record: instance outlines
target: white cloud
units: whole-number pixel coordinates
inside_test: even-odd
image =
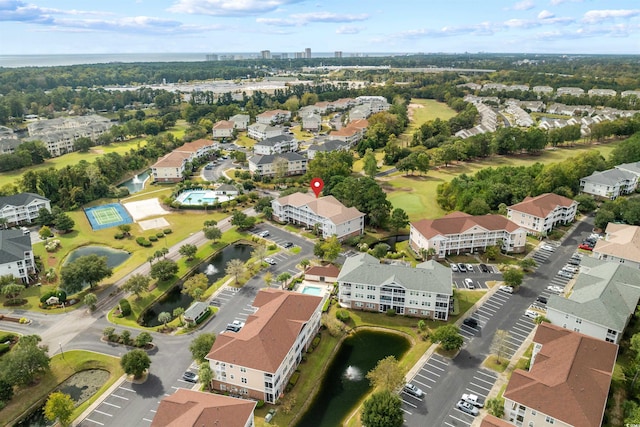
[[[370,15],[364,14],[354,15],[350,15],[338,14],[330,12],[312,12],[310,13],[294,14],[290,17],[297,20],[301,20],[305,22],[335,22],[339,23],[348,22],[362,21],[368,19]]]
[[[361,32],[364,28],[363,27],[347,26],[341,26],[336,30],[336,34],[357,34]]]
[[[536,6],[534,5],[533,0],[523,0],[514,4],[510,9],[513,10],[529,10]]]
[[[231,16],[254,15],[275,11],[282,6],[303,2],[305,0],[178,0],[166,10],[170,12],[177,13],[222,16]]]
[[[273,18],[257,18],[255,22],[260,23],[267,25],[275,26],[286,27],[301,25],[301,21],[289,20],[291,19]]]
[[[543,10],[538,14],[537,18],[541,20],[552,18],[556,15],[547,10]]]
[[[551,0],[551,2],[550,3],[555,6],[560,4],[568,2],[573,2],[580,3],[584,0]]]
[[[619,9],[615,10],[591,10],[586,12],[583,17],[584,22],[592,24],[599,23],[604,21],[611,20],[618,18],[627,18],[634,17],[640,15],[640,9]]]

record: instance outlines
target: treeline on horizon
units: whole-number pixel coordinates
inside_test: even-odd
[[[12,91],[50,90],[62,86],[73,88],[90,88],[114,85],[132,85],[159,84],[165,80],[170,83],[219,79],[227,80],[266,77],[274,70],[290,70],[294,75],[300,73],[302,67],[333,66],[388,66],[398,68],[429,67],[442,67],[497,70],[495,73],[476,75],[478,79],[496,82],[523,83],[534,85],[549,85],[555,87],[565,85],[578,86],[587,89],[594,87],[621,90],[639,89],[640,63],[637,56],[607,55],[465,54],[430,54],[400,56],[374,57],[315,58],[309,59],[269,60],[256,59],[216,61],[184,62],[118,63],[41,67],[0,68],[0,94],[5,95]],[[350,70],[365,79],[375,75],[386,74],[387,70]],[[534,62],[522,63],[526,59]]]

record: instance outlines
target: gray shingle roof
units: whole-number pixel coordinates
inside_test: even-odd
[[[407,289],[425,291],[448,295],[452,295],[452,285],[451,270],[432,260],[418,264],[415,268],[396,265],[381,264],[378,260],[370,255],[364,253],[347,258],[338,277],[338,282],[346,282],[368,284],[379,286],[386,284],[393,283],[403,286]]]
[[[290,142],[294,140],[293,136],[289,135],[277,135],[279,136],[270,137],[256,143],[256,145],[266,146],[270,146],[272,147],[280,143],[286,142]]]
[[[37,194],[25,192],[26,193],[22,193],[8,196],[0,197],[0,209],[1,209],[8,205],[11,206],[25,206],[35,200],[39,200],[48,201],[48,199],[44,197]]]
[[[623,181],[632,180],[636,176],[630,172],[625,171],[617,169],[611,169],[600,172],[595,172],[588,176],[581,179],[587,182],[595,182],[601,184],[610,185],[614,185],[618,184]]]
[[[549,298],[548,307],[561,312],[570,314],[597,324],[619,331],[623,330],[630,315],[632,315],[640,298],[640,271],[622,264],[598,261],[591,259],[586,259],[582,262],[588,271],[581,272],[578,276],[571,295],[567,298],[553,295]]]
[[[260,165],[269,164],[273,163],[276,158],[284,158],[290,162],[295,161],[306,160],[306,158],[298,153],[294,152],[287,152],[283,153],[270,155],[259,155],[257,154],[251,157],[250,160],[253,164]]]
[[[32,250],[31,240],[29,235],[25,235],[21,230],[0,230],[0,264],[5,264],[25,259],[24,253]]]
[[[629,163],[621,164],[614,167],[617,169],[630,172],[636,174],[636,175],[640,175],[640,162],[632,162],[634,163]]]

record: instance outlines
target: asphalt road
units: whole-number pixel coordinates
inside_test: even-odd
[[[157,349],[151,352],[150,356],[152,363],[148,380],[142,384],[133,384],[126,381],[116,389],[86,418],[77,425],[85,427],[137,425],[141,426],[150,425],[160,400],[164,397],[170,395],[178,388],[192,388],[194,385],[181,379],[182,375],[187,369],[197,373],[197,368],[193,363],[188,347],[194,336],[203,332],[220,333],[228,324],[235,320],[245,321],[253,311],[251,305],[258,291],[265,286],[263,276],[266,271],[271,271],[274,278],[282,272],[297,273],[296,265],[304,258],[312,258],[314,245],[305,239],[288,233],[270,225],[261,225],[251,232],[256,233],[269,229],[270,235],[267,240],[275,243],[289,241],[300,248],[300,252],[284,250],[273,256],[278,262],[250,280],[240,289],[224,288],[213,300],[219,310],[216,316],[200,330],[186,335],[175,336],[153,333],[154,339]],[[111,326],[102,316],[91,327],[78,334],[70,343],[65,346],[65,350],[75,348],[95,351],[116,356],[120,356],[128,351],[125,347],[99,341],[104,327]],[[133,337],[140,331],[131,329]],[[273,282],[272,287],[277,288],[281,284]],[[116,327],[117,333],[126,328]]]
[[[508,358],[514,354],[534,326],[532,320],[524,316],[525,312],[538,296],[548,294],[546,286],[557,281],[557,273],[566,263],[584,237],[591,233],[594,218],[588,218],[576,227],[551,256],[547,254],[534,273],[528,275],[516,293],[510,294],[498,290],[471,316],[479,320],[479,328],[475,330],[464,325],[460,328],[466,344],[454,359],[448,359],[434,354],[425,364],[412,381],[426,392],[426,397],[419,399],[414,398],[403,392],[401,396],[405,413],[405,425],[410,427],[427,426],[470,426],[474,418],[454,407],[463,393],[472,393],[486,398],[497,377],[496,373],[481,366],[482,361],[491,353],[490,348],[494,334],[498,329],[510,331]]]

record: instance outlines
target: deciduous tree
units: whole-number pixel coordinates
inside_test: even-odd
[[[148,276],[140,274],[133,274],[122,286],[122,290],[126,292],[130,292],[135,294],[137,298],[140,298],[140,294],[143,292],[148,292],[150,283],[150,279]]]
[[[112,269],[107,264],[107,256],[90,255],[82,256],[73,261],[68,263],[61,268],[61,276],[62,282],[61,287],[69,294],[75,293],[80,291],[86,282],[92,288],[100,281],[112,275]]]
[[[401,427],[404,422],[404,415],[401,405],[402,403],[398,395],[388,390],[372,393],[371,397],[364,402],[360,420],[363,426],[372,427]]]
[[[509,340],[511,337],[510,331],[498,329],[495,333],[490,348],[491,352],[495,354],[497,359],[497,363],[500,364],[504,356],[508,353],[510,349],[509,344],[510,346]]]
[[[237,259],[232,259],[226,264],[225,273],[234,277],[235,283],[238,284],[239,282],[239,278],[244,274],[246,270],[246,266],[241,260]]]
[[[161,260],[152,266],[151,269],[150,274],[152,278],[157,279],[164,281],[168,280],[174,276],[178,271],[178,266],[175,261],[171,260]]]
[[[440,346],[446,351],[457,350],[461,348],[464,342],[462,336],[460,335],[458,327],[454,325],[446,325],[438,328],[432,333],[431,338],[433,342],[440,343]]]
[[[197,246],[192,244],[183,244],[179,249],[179,253],[187,258],[187,260],[192,260],[196,254],[197,252]]]
[[[369,380],[372,387],[392,392],[397,390],[405,384],[404,373],[397,360],[394,356],[387,356],[387,357],[378,361],[376,367],[367,373],[366,378]]]
[[[135,349],[123,355],[120,362],[123,369],[128,375],[133,375],[134,378],[139,378],[143,375],[144,371],[148,369],[151,365],[151,361],[149,357],[145,351],[141,349]]]
[[[0,360],[0,376],[13,385],[21,386],[32,383],[39,374],[46,372],[49,368],[49,358],[47,354],[48,347],[44,345],[39,345],[41,338],[37,335],[27,335],[20,338],[20,339],[13,349]]]
[[[185,281],[181,292],[185,294],[190,295],[195,301],[200,301],[209,284],[207,276],[203,273],[199,273],[192,276]]]
[[[200,363],[204,363],[206,355],[209,353],[216,339],[216,335],[213,333],[202,333],[195,338],[194,338],[189,347],[189,349],[191,352],[194,360]]]
[[[70,425],[72,415],[76,405],[70,395],[57,391],[50,394],[45,405],[44,412],[45,416],[49,421],[53,421],[57,420],[61,426],[65,427]]]

